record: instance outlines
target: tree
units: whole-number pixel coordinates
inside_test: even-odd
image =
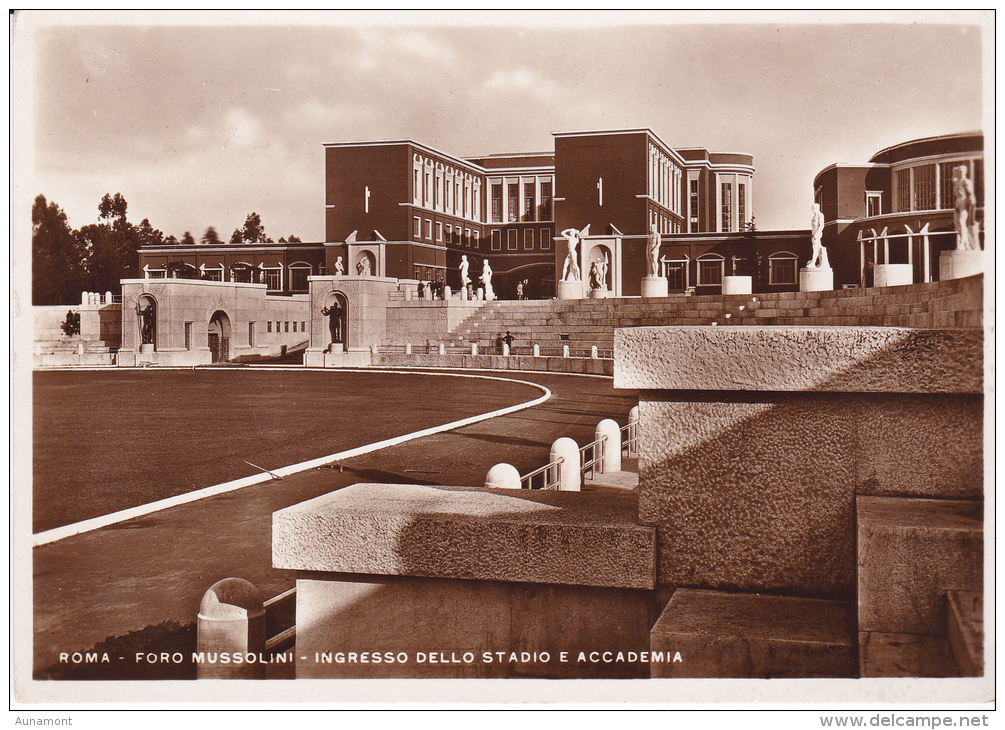
[[[201,244],[212,245],[217,245],[221,243],[216,230],[213,226],[209,226],[205,231],[201,239]]]
[[[141,243],[141,237],[136,227],[129,223],[126,217],[127,202],[119,192],[113,196],[106,194],[99,204],[99,220],[105,222],[85,226],[77,232],[78,241],[87,251],[86,264],[87,286],[95,291],[117,291],[122,278],[136,278],[138,274],[138,250]],[[151,226],[149,233],[154,234]]]
[[[164,245],[176,245],[180,242],[172,235],[169,235],[164,241]]]
[[[136,229],[136,232],[141,246],[162,246],[165,242],[162,231],[153,228],[148,219],[145,218]]]
[[[37,305],[50,305],[79,303],[81,293],[84,288],[85,275],[84,260],[87,253],[68,224],[66,214],[54,203],[49,203],[43,195],[37,195],[32,208],[32,304]]]
[[[186,231],[183,236],[181,240],[181,244],[187,246],[195,246],[195,241],[193,237],[189,231]]]
[[[230,239],[229,243],[234,244],[238,244],[242,243],[243,239],[242,230],[238,227],[233,233]]]
[[[260,217],[256,212],[251,212],[247,217],[242,230],[242,238],[243,242],[256,243],[272,242],[266,235]]]
[[[99,205],[99,220],[113,220],[126,221],[127,204],[121,193],[116,193],[113,197],[107,194],[103,197]]]
[[[292,235],[288,237],[287,241],[290,243],[302,243],[301,239],[296,236]]]

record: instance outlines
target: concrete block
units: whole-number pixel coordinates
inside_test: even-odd
[[[278,568],[377,575],[402,575],[650,589],[655,586],[655,530],[637,524],[638,507],[633,493],[591,494],[383,484],[358,484],[277,512],[273,516],[273,566]]]
[[[948,641],[961,676],[976,677],[984,675],[984,638],[983,593],[976,591],[959,591],[953,590],[947,592],[949,614]]]
[[[875,632],[860,632],[859,637],[859,669],[861,678],[906,677],[948,677],[959,676],[959,672],[952,655],[948,642],[944,636]]]
[[[947,590],[983,590],[983,502],[973,501],[859,496],[856,501],[858,532],[858,598],[859,630],[864,631],[940,635],[946,635],[948,623]]]
[[[677,589],[650,634],[650,651],[673,655],[680,651],[681,660],[652,664],[652,677],[701,678],[855,677],[857,672],[853,606],[841,602],[758,594],[734,594],[701,590]]]

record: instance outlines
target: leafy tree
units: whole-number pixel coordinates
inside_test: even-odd
[[[148,219],[145,218],[136,229],[137,234],[141,246],[161,246],[166,242],[161,231],[153,228]]]
[[[187,246],[195,246],[195,240],[189,231],[186,231],[183,236],[181,240],[181,244]]]
[[[302,243],[301,239],[296,236],[292,235],[287,239],[289,243]]]
[[[221,243],[216,230],[213,226],[209,226],[205,231],[201,239],[201,244],[212,245],[217,245]]]
[[[242,231],[239,227],[233,233],[230,239],[229,243],[234,244],[238,244],[243,242],[243,236]]]
[[[99,205],[99,220],[126,221],[127,204],[121,193],[117,193],[113,196],[107,194],[103,197]]]
[[[176,245],[180,242],[172,235],[169,235],[164,241],[164,245]]]
[[[141,244],[141,237],[136,227],[129,223],[126,217],[127,202],[119,192],[113,196],[106,194],[99,203],[99,219],[102,223],[85,226],[77,234],[78,241],[87,251],[86,262],[87,286],[97,292],[119,290],[119,280],[125,278],[136,278],[138,274],[138,249]]]
[[[251,212],[247,217],[242,230],[242,241],[252,243],[272,242],[266,235],[260,217],[256,212]]]
[[[84,289],[85,274],[84,261],[86,252],[68,224],[66,214],[54,203],[49,203],[43,195],[37,195],[32,208],[32,304],[37,305],[47,305],[79,303],[81,293]]]

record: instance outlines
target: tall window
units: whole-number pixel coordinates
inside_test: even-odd
[[[897,206],[898,212],[910,211],[910,169],[898,170],[896,176]]]
[[[517,250],[518,246],[517,237],[517,231],[514,229],[509,229],[507,233],[507,250]]]
[[[797,283],[796,272],[798,259],[795,255],[788,252],[778,252],[769,256],[769,283],[773,285],[792,285]]]
[[[551,229],[546,228],[542,228],[540,231],[540,245],[542,250],[551,250],[552,234]]]
[[[690,219],[692,232],[697,232],[699,223],[699,184],[698,180],[690,180]]]
[[[976,204],[979,208],[984,206],[984,191],[983,168],[983,159],[974,159],[972,169],[972,178],[974,186]]]
[[[502,183],[497,183],[491,185],[491,193],[492,197],[491,204],[491,214],[493,222],[502,222]]]
[[[491,231],[491,250],[496,251],[501,250],[502,235],[500,229],[495,229]]]
[[[278,268],[268,268],[264,269],[264,274],[265,282],[269,291],[277,291],[281,290],[281,269],[277,267]]]
[[[950,209],[954,208],[954,199],[952,177],[952,168],[962,163],[958,162],[944,162],[939,164],[939,192],[940,196],[939,207],[942,209]]]
[[[746,202],[745,197],[746,185],[742,184],[738,184],[738,221],[740,230],[744,229],[746,221]]]
[[[874,217],[882,214],[881,197],[881,192],[868,192],[866,195],[866,213],[867,217]]]
[[[249,346],[253,348],[255,347],[255,322],[248,322],[248,332]],[[185,349],[190,349],[189,347]]]
[[[524,181],[524,202],[523,221],[535,221],[535,180]]]
[[[436,242],[443,242],[443,226],[442,222],[438,221],[435,223],[436,229]]]
[[[424,193],[423,198],[425,207],[429,207],[432,196],[432,181],[431,174],[428,170],[424,172]]]
[[[420,217],[416,216],[413,219],[413,237],[417,240],[421,238],[421,221]]]
[[[429,219],[425,219],[425,238],[428,240],[432,240],[432,221]]]
[[[724,257],[714,254],[698,259],[698,284],[701,286],[717,286],[722,284],[722,280],[724,265]]]
[[[546,221],[552,220],[552,182],[541,182],[539,213],[539,220]]]
[[[527,227],[524,232],[524,250],[533,250],[533,241],[534,237],[533,230]]]
[[[507,222],[516,222],[520,219],[518,218],[519,194],[519,185],[516,183],[509,183],[507,193],[507,211],[508,213]]]
[[[311,273],[311,268],[308,266],[291,266],[289,271],[290,275],[290,290],[296,292],[304,292],[308,290],[308,278]]]
[[[478,249],[480,242],[480,231],[474,229],[473,234],[472,247]]]
[[[920,166],[913,168],[914,174],[914,210],[934,210],[936,206],[935,171],[935,164],[929,164]]]
[[[721,183],[721,231],[726,232],[731,231],[732,215],[732,183]]]

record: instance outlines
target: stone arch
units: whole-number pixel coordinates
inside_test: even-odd
[[[148,293],[143,293],[137,298],[136,311],[136,329],[137,341],[140,345],[139,349],[156,350],[158,303],[155,297]]]
[[[606,272],[605,270],[602,289],[613,289],[613,274],[612,270],[614,259],[613,252],[610,247],[604,244],[596,244],[591,248],[587,258],[586,264],[585,277],[590,284],[592,289],[593,283],[591,274],[594,262],[599,262],[604,263],[606,258]]]
[[[377,276],[377,260],[375,255],[370,249],[361,249],[357,254],[353,263],[354,271],[357,275],[368,276]]]
[[[326,326],[324,330],[324,336],[327,341],[324,352],[344,352],[348,350],[348,337],[349,303],[348,297],[341,290],[334,290],[327,293],[322,302],[322,314],[326,320]]]
[[[225,362],[229,360],[229,346],[232,330],[230,317],[221,309],[216,309],[210,319],[208,329],[208,344],[212,357],[212,362]]]

